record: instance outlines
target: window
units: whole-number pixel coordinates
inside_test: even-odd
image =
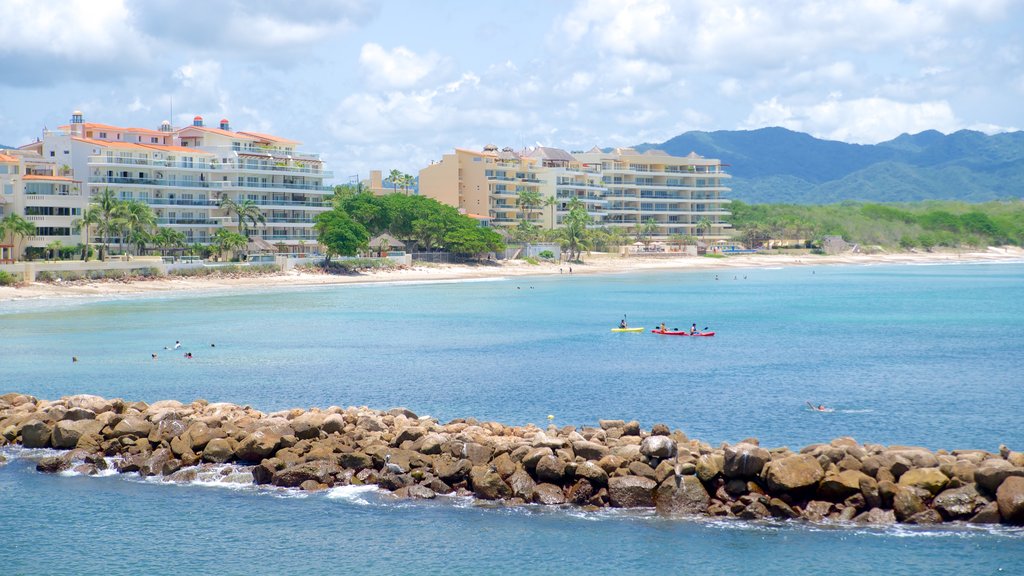
[[[102,139],[106,139],[107,137],[107,133],[105,132],[100,132],[99,134],[99,138]]]
[[[55,157],[55,151],[51,150],[49,154],[51,158],[52,157]]]
[[[159,139],[156,137],[151,137],[151,143],[155,143],[153,144],[159,143]]]

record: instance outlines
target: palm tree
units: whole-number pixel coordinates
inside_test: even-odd
[[[54,240],[46,245],[46,248],[49,252],[50,259],[57,261],[59,253],[63,246],[61,240]]]
[[[182,247],[186,246],[186,237],[184,233],[170,228],[159,228],[151,240],[161,249],[161,256],[165,255],[165,250],[169,248]]]
[[[152,209],[146,203],[136,200],[122,202],[118,210],[118,215],[124,232],[122,239],[126,237],[133,243],[139,246],[139,253],[143,249],[146,241],[151,240],[150,231],[156,227],[157,219]]]
[[[392,169],[389,173],[388,178],[392,184],[395,192],[397,193],[397,189],[402,180],[403,174],[400,170],[396,169]]]
[[[551,222],[550,229],[555,229],[555,213],[556,211],[555,207],[558,203],[558,202],[555,196],[549,196],[544,199],[542,203],[544,207],[551,209]]]
[[[98,232],[101,236],[102,240],[100,260],[104,260],[107,254],[109,246],[109,238],[113,232],[118,229],[118,223],[116,222],[118,207],[121,202],[110,188],[105,188],[92,202],[98,209]]]
[[[531,215],[537,208],[542,205],[543,200],[539,192],[535,190],[520,190],[515,203],[522,208],[527,221],[531,221]]]
[[[252,200],[246,199],[241,202],[237,202],[225,196],[221,201],[220,207],[226,211],[230,217],[232,212],[237,216],[239,233],[247,239],[248,237],[248,222],[254,227],[260,224],[266,224],[266,218],[258,206]]]
[[[16,213],[12,213],[0,220],[0,240],[9,234],[15,244],[15,254],[20,253],[20,243],[27,237],[34,236],[36,232],[36,228],[34,224]]]
[[[232,253],[235,251],[245,247],[247,243],[247,239],[244,235],[222,228],[217,230],[213,237],[213,245],[219,253],[228,252]]]
[[[711,221],[707,218],[702,216],[696,224],[696,228],[700,233],[702,239],[711,230],[712,226]]]
[[[87,261],[90,248],[90,231],[92,226],[101,224],[101,214],[98,206],[91,204],[84,212],[81,218],[77,219],[72,222],[72,227],[76,232],[84,230],[84,239],[82,253],[82,260]]]

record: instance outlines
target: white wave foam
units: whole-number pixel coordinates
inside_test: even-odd
[[[333,499],[343,500],[360,505],[370,505],[370,501],[366,499],[366,496],[378,492],[378,488],[373,485],[349,485],[347,486],[338,486],[331,488],[326,491],[326,498]]]

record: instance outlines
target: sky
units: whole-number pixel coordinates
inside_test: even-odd
[[[82,110],[87,122],[155,128],[165,119],[184,127],[198,113],[211,125],[226,117],[234,129],[269,133],[302,141],[304,151],[321,153],[340,184],[376,169],[413,173],[455,148],[551,146],[572,150],[662,142],[689,130],[747,130],[777,125],[832,140],[870,144],[929,129],[950,133],[964,128],[992,133],[1024,129],[1024,2],[1016,0],[521,0],[515,2],[448,0],[2,0],[0,16],[0,143],[17,146],[35,140],[42,132],[67,123],[73,110]]]

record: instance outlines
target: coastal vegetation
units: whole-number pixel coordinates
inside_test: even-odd
[[[478,226],[478,222],[455,209],[428,197],[395,193],[379,196],[357,190],[350,186],[339,186],[331,198],[333,210],[317,215],[314,227],[322,244],[327,248],[327,263],[331,256],[352,256],[370,250],[369,241],[372,236],[387,232],[403,241],[408,246],[417,246],[424,251],[441,250],[469,257],[479,257],[484,254],[504,249],[504,243],[498,232]]]
[[[732,223],[739,239],[750,247],[773,246],[818,247],[825,236],[841,236],[845,241],[865,246],[880,246],[887,249],[931,249],[937,247],[980,247],[994,245],[1024,245],[1024,200],[973,203],[941,201],[887,204],[848,202],[824,205],[774,204],[749,204],[739,201],[731,202]]]
[[[179,231],[158,226],[158,220],[150,205],[140,200],[119,199],[111,189],[106,188],[92,200],[81,216],[72,222],[73,229],[84,232],[85,242],[79,245],[82,260],[87,261],[92,254],[90,243],[94,231],[100,238],[98,258],[105,261],[110,252],[110,241],[116,238],[119,251],[126,254],[133,249],[136,255],[143,255],[152,247],[160,250],[162,255],[168,249],[184,247],[186,240],[184,234]],[[54,254],[65,254],[60,249]]]

